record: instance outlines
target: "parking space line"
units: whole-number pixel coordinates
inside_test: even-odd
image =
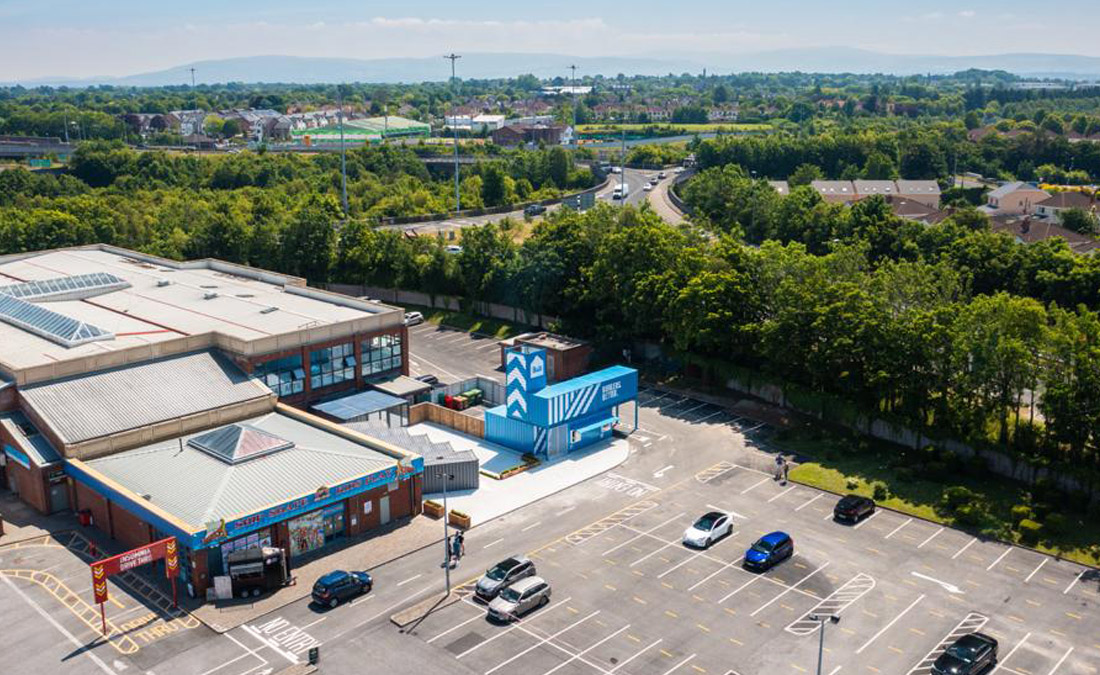
[[[1071,646],[1066,652],[1059,660],[1049,672],[1048,675],[1054,675],[1060,666],[1067,660],[1070,655],[1074,652],[1075,648]]]
[[[549,675],[572,662],[572,661],[581,657],[585,654],[622,633],[630,627],[629,623],[618,630],[578,653],[574,655],[566,661],[543,673],[543,675]]]
[[[421,577],[423,574],[418,574],[395,584],[399,587],[404,585]]]
[[[460,659],[479,648],[513,631],[519,629],[525,620],[519,619],[506,629],[492,636],[473,646],[455,657]],[[539,614],[532,618],[537,618],[545,615],[555,608],[563,605],[569,599],[566,599],[549,606]],[[585,620],[599,613],[597,609],[595,612],[584,619]],[[476,608],[478,606],[469,601],[463,600]]]
[[[856,601],[862,597],[876,586],[875,578],[861,572],[847,582],[786,627],[786,631],[799,636],[809,635],[819,629],[819,622],[810,618],[815,614],[826,614],[839,615]]]
[[[703,555],[703,551],[698,551],[691,556],[663,572],[657,576],[659,580],[668,574],[686,564],[695,560]],[[735,536],[740,532],[733,531],[728,535],[729,539]]]
[[[1064,595],[1068,594],[1071,589],[1075,586],[1084,575],[1086,571],[1083,571],[1075,577],[1066,588],[1063,592],[1063,596]]]
[[[893,619],[883,627],[869,639],[859,648],[855,652],[857,655],[862,653],[866,648],[872,644],[914,607],[922,601],[927,595],[922,594],[903,610]]]
[[[792,590],[795,590],[800,585],[811,577],[815,575],[829,565],[829,561],[827,561],[808,574],[763,605],[758,608],[749,615],[753,617],[761,611],[785,595]]]
[[[662,675],[669,675],[681,667],[685,665],[695,658],[696,654],[694,653],[692,654],[663,673]]]
[[[927,538],[919,545],[916,547],[919,549],[923,547],[934,539],[946,529],[941,527]]]
[[[741,491],[742,495],[763,484],[770,480],[774,480],[770,477],[766,476],[757,482]]]
[[[701,423],[715,416],[723,414],[724,410],[719,410],[699,419],[694,421],[696,423]]]
[[[972,611],[965,617],[931,650],[909,671],[908,675],[930,675],[932,665],[939,656],[952,644],[959,638],[979,630],[990,620],[986,616]]]
[[[521,532],[525,532],[530,530],[540,525],[541,525],[541,521],[538,521],[521,529]]]
[[[992,675],[1000,670],[1005,669],[1011,670],[1003,664],[1008,661],[1030,637],[1032,633],[1028,632],[1023,638],[1023,639],[1014,646],[1004,658],[1000,659],[992,671],[990,671],[990,675]]]
[[[723,603],[728,599],[759,579],[763,578],[762,575],[754,575],[746,582],[733,591],[732,591],[718,601],[719,605]]]
[[[824,493],[819,493],[806,502],[795,508],[794,511],[799,511],[824,496]]]
[[[675,516],[646,531],[642,532],[631,538],[603,552],[602,556],[606,556],[622,547],[650,534],[654,531],[661,528],[682,517],[685,514],[681,512]]]
[[[1029,583],[1032,578],[1049,560],[1049,558],[1044,557],[1036,568],[1025,578],[1024,583]]]
[[[482,548],[485,549],[489,548],[497,544],[501,543],[504,539],[503,538],[499,538],[495,540],[484,545]]]
[[[503,662],[486,671],[484,675],[489,675],[504,666],[521,657],[548,642],[555,639],[566,632],[583,623],[600,612],[597,609],[596,611],[560,630],[542,639],[531,646],[519,652]]]
[[[439,372],[449,377],[459,380],[462,378],[423,357],[423,354],[418,354],[417,359],[428,365],[431,369]]]
[[[731,563],[727,563],[722,567],[694,584],[687,589],[690,592],[715,576],[729,568],[732,568],[740,562],[743,558],[743,555]]]
[[[704,402],[688,410],[682,412],[681,414],[686,415],[698,409],[706,406],[710,404]]]
[[[1014,549],[1011,546],[1007,549],[986,568],[986,571],[990,571],[1010,553]]]
[[[472,617],[446,630],[425,641],[431,643],[444,636],[478,619],[484,619],[485,613],[478,613]]]
[[[767,502],[770,503],[776,500],[790,492],[795,489],[796,485],[791,485],[790,487],[768,499]]]
[[[868,517],[856,524],[853,528],[854,530],[858,530],[864,525],[872,520],[882,512],[877,510]]]
[[[613,667],[610,672],[614,672],[620,668],[663,641],[663,638],[659,638],[630,657]]]
[[[902,523],[892,531],[883,538],[885,539],[889,539],[895,534],[902,529],[907,525],[913,521],[912,517],[908,518]]]
[[[953,555],[951,559],[955,559],[957,558],[972,545],[977,541],[977,538],[972,538],[967,544]]]

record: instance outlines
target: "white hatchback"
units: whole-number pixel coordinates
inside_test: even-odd
[[[732,532],[732,518],[727,514],[715,511],[707,513],[701,517],[691,526],[685,530],[682,541],[685,545],[698,548],[707,548],[716,541]]]

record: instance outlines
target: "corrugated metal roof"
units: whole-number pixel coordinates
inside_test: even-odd
[[[0,420],[5,420],[11,423],[11,432],[17,439],[37,466],[41,467],[61,460],[60,456],[50,443],[34,426],[22,412],[14,411],[0,416]]]
[[[248,514],[311,492],[322,486],[334,486],[362,475],[382,471],[397,464],[395,460],[373,449],[278,413],[272,413],[244,423],[295,443],[293,447],[235,465],[225,463],[187,444],[192,436],[169,440],[87,462],[90,467],[139,495],[148,495],[149,501],[184,521],[198,527],[212,520]]]
[[[343,422],[376,412],[382,411],[407,404],[407,400],[376,390],[368,390],[313,405],[311,409],[325,414]]]
[[[211,350],[206,350],[88,374],[27,387],[19,390],[23,399],[57,435],[67,443],[76,443],[201,412],[272,395],[269,389],[242,371],[227,358]]]

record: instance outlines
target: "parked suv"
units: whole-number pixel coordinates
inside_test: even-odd
[[[551,592],[549,584],[539,576],[532,576],[518,581],[501,591],[497,598],[490,603],[487,612],[488,618],[503,622],[509,622],[535,609],[544,605],[550,600]]]
[[[334,608],[347,599],[367,593],[372,589],[372,578],[367,572],[355,571],[350,572],[338,570],[324,575],[315,583],[311,594],[312,600],[321,605]]]
[[[834,520],[853,523],[857,523],[864,518],[874,514],[876,506],[872,499],[862,496],[853,494],[849,494],[838,501],[834,509]]]
[[[528,558],[524,556],[513,556],[502,561],[487,571],[478,581],[475,590],[475,597],[487,602],[492,600],[504,589],[520,579],[536,575],[535,564]]]
[[[931,671],[933,675],[977,675],[986,671],[997,663],[998,643],[996,639],[982,633],[973,633],[959,638],[940,655],[933,664]]]

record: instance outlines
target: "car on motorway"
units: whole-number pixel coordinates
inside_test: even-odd
[[[419,381],[433,386],[439,382],[438,377],[432,374],[425,374],[416,377],[415,379]]]
[[[534,564],[527,556],[516,555],[503,560],[488,570],[478,581],[475,588],[475,597],[487,602],[491,601],[504,589],[521,579],[536,575],[536,569]]]
[[[643,187],[643,191],[648,192],[653,190],[654,188],[654,184],[650,183],[646,183]]]
[[[424,322],[424,318],[421,312],[417,311],[410,312],[405,312],[403,322],[405,326],[413,326],[418,325]]]
[[[370,574],[364,571],[350,571],[336,570],[323,576],[314,584],[311,594],[312,600],[320,605],[334,608],[347,599],[365,594],[372,589],[373,583]]]
[[[509,622],[549,602],[551,594],[551,587],[545,580],[538,576],[531,576],[522,579],[501,590],[499,594],[489,605],[487,611],[487,618],[502,622]]]
[[[707,548],[716,541],[732,532],[732,519],[728,514],[712,511],[705,514],[685,530],[682,541],[684,545],[700,548]]]
[[[847,522],[854,524],[871,515],[875,512],[876,506],[875,502],[871,498],[853,494],[849,494],[838,501],[834,508],[834,520],[838,521]]]
[[[756,541],[744,554],[743,566],[751,570],[764,571],[789,558],[793,555],[794,545],[793,539],[786,532],[776,531],[765,535]]]
[[[657,176],[658,180],[664,180],[667,176],[666,172],[664,171],[660,171]]]
[[[986,669],[994,667],[997,662],[998,648],[998,640],[982,633],[972,633],[961,637],[949,646],[934,662],[931,669],[932,675],[976,675],[986,672]]]
[[[525,216],[530,217],[541,215],[547,211],[547,207],[542,204],[534,203],[536,204],[531,204],[524,208],[523,212]]]
[[[618,174],[622,173],[622,168],[619,166],[611,166],[608,171],[612,174]]]

